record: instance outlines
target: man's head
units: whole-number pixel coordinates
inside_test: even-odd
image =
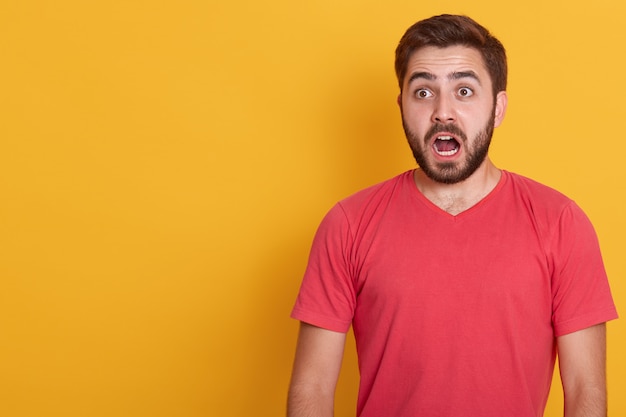
[[[396,55],[396,68],[401,89],[398,99],[402,115],[403,126],[416,161],[426,176],[438,183],[454,184],[466,180],[482,167],[486,167],[487,156],[493,131],[502,122],[507,105],[506,86],[506,55],[501,43],[468,17],[443,15],[431,18],[417,23],[408,30],[400,42]]]
[[[491,78],[494,98],[498,92],[506,90],[507,78],[507,62],[505,49],[498,39],[491,35],[489,31],[467,16],[449,15],[439,15],[417,22],[407,30],[397,46],[395,61],[395,69],[401,91],[402,90],[406,75],[408,62],[413,54],[421,48],[428,46],[442,48],[459,45],[474,48],[480,53]]]

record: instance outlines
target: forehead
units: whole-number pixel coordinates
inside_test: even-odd
[[[477,74],[481,82],[486,83],[490,83],[490,78],[483,59],[479,51],[474,48],[460,45],[453,46],[442,48],[431,46],[424,47],[419,49],[412,54],[407,64],[407,69],[405,77],[405,81],[411,79],[412,74],[423,72],[429,73],[438,78],[444,78],[455,72],[462,72],[471,71]]]

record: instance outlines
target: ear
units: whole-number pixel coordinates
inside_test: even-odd
[[[402,92],[400,92],[397,98],[397,103],[401,108],[402,104]]]
[[[504,118],[507,109],[508,99],[506,91],[501,91],[496,95],[495,110],[495,114],[494,127],[500,126]]]

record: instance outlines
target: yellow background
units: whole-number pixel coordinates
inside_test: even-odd
[[[624,55],[626,3],[617,0],[504,2],[500,1],[274,1],[1,0],[0,15],[0,415],[9,417],[44,416],[282,416],[298,324],[288,318],[304,269],[312,236],[323,214],[338,199],[414,166],[400,126],[393,69],[393,49],[405,29],[418,19],[445,12],[467,13],[492,30],[505,44],[510,58],[509,107],[504,125],[496,131],[491,155],[498,166],[535,178],[568,194],[587,212],[597,229],[617,305],[624,314],[626,293],[623,242],[626,231]],[[620,319],[608,325],[610,416],[626,416],[626,323]],[[353,341],[349,342],[338,392],[337,416],[353,415],[357,381]],[[545,416],[561,415],[560,393],[556,384]]]

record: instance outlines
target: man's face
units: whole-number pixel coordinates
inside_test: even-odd
[[[400,100],[404,130],[417,163],[427,176],[436,182],[452,184],[465,180],[481,167],[486,158],[494,128],[500,125],[506,108],[506,92],[499,92],[494,102],[491,80],[480,54],[477,50],[463,46],[453,46],[445,48],[425,47],[415,52],[408,62],[407,71]]]

